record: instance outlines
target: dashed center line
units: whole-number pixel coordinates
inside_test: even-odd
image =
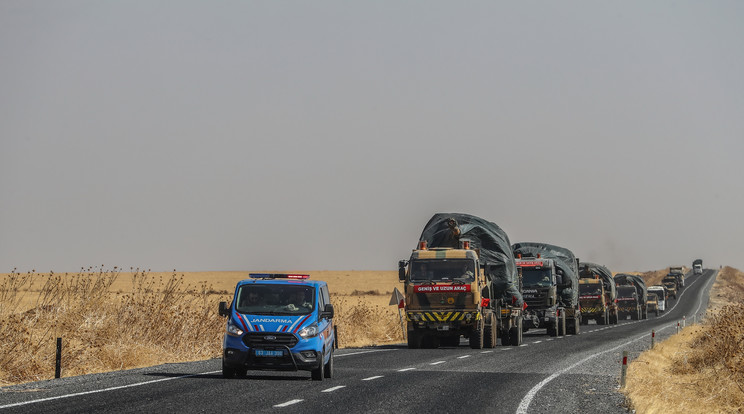
[[[302,399],[295,399],[293,400],[287,401],[287,402],[275,405],[273,407],[279,408],[286,407],[291,405],[296,404],[303,401]]]
[[[488,350],[490,351],[485,351],[479,352],[482,354],[492,353],[493,351]]]
[[[533,344],[541,343],[543,341],[539,340],[538,341],[534,341]]]
[[[370,377],[362,379],[362,381],[367,381],[381,378],[384,376],[373,376],[371,377]]]
[[[406,368],[398,370],[397,372],[403,372],[417,369],[414,367],[408,367],[410,368]]]
[[[457,357],[458,359],[462,359],[470,357],[472,355],[465,355]]]
[[[336,386],[320,391],[323,392],[332,392],[337,390],[340,389],[344,388],[346,386]]]
[[[439,361],[435,362],[429,364],[431,365],[437,365],[447,362],[445,361]]]

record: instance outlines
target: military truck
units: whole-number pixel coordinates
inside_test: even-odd
[[[493,348],[500,336],[502,345],[519,346],[522,341],[522,314],[524,303],[520,287],[520,278],[512,255],[508,236],[498,225],[475,216],[459,213],[437,213],[427,223],[409,259],[399,261],[399,278],[404,284],[408,348],[448,346],[458,346],[461,336],[468,338],[471,349]]]
[[[666,288],[668,297],[670,297],[676,300],[678,293],[679,293],[678,286],[679,280],[673,275],[666,275],[662,280],[662,285]]]
[[[693,261],[692,265],[693,269],[693,273],[696,275],[702,274],[703,270],[702,266],[703,262],[702,259],[697,259]]]
[[[557,315],[563,307],[559,307],[557,295],[557,274],[554,260],[537,257],[519,255],[515,261],[517,268],[521,270],[523,287],[522,292],[524,300],[527,306],[523,315],[523,328],[525,332],[532,328],[546,328],[549,335],[556,336],[559,332]]]
[[[629,315],[633,321],[640,319],[641,311],[641,307],[639,303],[637,290],[635,286],[631,284],[626,285],[617,285],[618,315],[620,320],[625,320]]]
[[[670,269],[668,275],[674,276],[677,280],[677,290],[680,291],[684,288],[685,284],[685,281],[683,267],[670,267]]]
[[[647,305],[647,292],[648,292],[646,284],[642,277],[635,275],[619,273],[614,278],[617,286],[626,285],[631,285],[636,288],[638,305],[640,309],[640,319],[647,319],[648,312]]]
[[[547,323],[546,327],[548,335],[580,334],[581,316],[578,297],[579,290],[578,277],[578,260],[570,249],[545,243],[531,242],[520,242],[511,246],[515,257],[532,257],[552,260],[555,268],[556,290],[556,304],[554,316],[552,308],[545,308],[542,316],[537,312],[538,318],[542,317],[543,323]],[[533,312],[526,317],[534,323],[535,312]],[[526,312],[530,312],[529,305]],[[555,318],[555,325],[551,322]]]
[[[649,295],[653,293],[657,298],[658,303],[657,304],[657,308],[659,312],[663,312],[666,310],[667,296],[665,287],[660,285],[654,285],[649,287],[648,286],[648,291]]]
[[[579,296],[583,323],[587,324],[590,319],[595,319],[598,324],[617,324],[618,322],[616,286],[611,271],[604,266],[595,263],[587,262],[580,262]]]
[[[648,292],[647,305],[647,309],[649,313],[653,313],[658,317],[660,313],[659,304],[659,300],[656,294],[650,291]]]

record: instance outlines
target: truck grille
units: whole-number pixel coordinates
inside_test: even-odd
[[[259,347],[286,346],[290,348],[294,347],[298,341],[297,337],[293,334],[285,333],[257,332],[250,332],[244,335],[243,340],[244,344],[249,347]]]

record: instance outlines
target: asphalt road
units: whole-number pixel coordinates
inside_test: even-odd
[[[311,382],[309,372],[249,372],[248,379],[222,379],[219,360],[163,365],[148,368],[51,380],[0,388],[0,412],[102,412],[251,412],[298,413],[335,411],[373,413],[458,413],[553,413],[558,412],[591,413],[625,413],[624,398],[618,391],[623,350],[628,350],[632,359],[650,346],[651,331],[655,329],[657,342],[676,332],[678,322],[685,316],[688,323],[704,314],[716,271],[706,270],[702,276],[686,275],[686,287],[670,309],[660,316],[638,321],[621,321],[619,325],[600,326],[591,324],[582,326],[580,335],[550,338],[543,329],[526,332],[524,344],[519,347],[499,346],[493,349],[473,350],[463,340],[459,347],[409,350],[404,344],[373,348],[336,350],[334,378]]]

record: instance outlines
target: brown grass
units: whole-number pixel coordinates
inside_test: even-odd
[[[26,272],[0,275],[0,386],[53,378],[56,337],[63,337],[62,376],[68,376],[219,357],[225,320],[217,315],[218,302],[231,300],[236,282],[248,277],[248,272],[152,272],[135,269],[123,273],[121,269],[105,270],[102,266],[68,274]],[[340,346],[347,347],[398,342],[403,340],[396,307],[387,305],[393,290],[398,284],[396,272],[356,272],[310,272],[312,278],[328,281],[336,311]]]
[[[694,325],[662,342],[652,350],[643,353],[628,367],[628,379],[625,391],[631,402],[632,407],[640,413],[695,412],[718,413],[744,412],[744,400],[744,273],[726,266],[719,274],[711,295],[710,307],[715,309],[702,325]]]

